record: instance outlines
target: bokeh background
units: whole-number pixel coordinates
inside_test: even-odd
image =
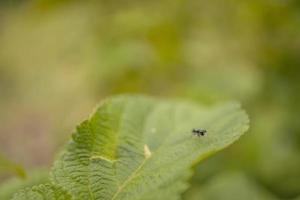
[[[34,183],[44,180],[43,169],[47,170],[77,124],[86,118],[96,104],[102,99],[113,94],[128,93],[146,94],[155,96],[183,98],[209,105],[216,103],[235,100],[240,101],[249,114],[251,121],[251,129],[234,145],[196,166],[190,189],[184,195],[184,199],[294,199],[300,196],[300,64],[300,2],[296,0],[159,0],[127,0],[123,1],[109,0],[1,0],[0,5],[0,180],[6,188],[12,189],[31,173]],[[7,181],[18,183],[13,186],[5,185]]]

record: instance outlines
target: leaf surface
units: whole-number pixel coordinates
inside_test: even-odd
[[[72,198],[67,192],[58,187],[48,183],[47,184],[43,184],[35,186],[34,186],[30,189],[28,188],[21,191],[14,195],[15,196],[11,199],[14,200],[22,199],[35,200],[71,200]]]

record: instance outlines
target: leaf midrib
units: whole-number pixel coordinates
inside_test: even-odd
[[[118,124],[118,129],[120,128],[124,117],[124,112],[125,114],[124,110],[126,110],[126,108],[128,105],[128,103],[124,104],[126,105],[123,105],[120,117],[117,124]],[[94,199],[95,199],[91,189],[90,186],[91,185],[90,182],[90,176],[88,179],[88,187],[89,193],[93,200]],[[94,132],[94,129],[90,129],[90,132],[91,131],[93,135],[98,134]],[[91,152],[93,152],[94,147],[95,143],[95,141],[93,141],[92,150]],[[117,139],[119,136],[118,134],[118,136]],[[90,126],[88,127],[90,128]]]
[[[138,176],[138,173],[142,168],[145,164],[148,159],[145,158],[136,170],[125,180],[121,186],[120,185],[117,191],[114,195],[111,200],[114,200],[119,194],[120,193],[121,193],[124,188],[128,185],[130,181]]]
[[[123,182],[121,186],[120,185],[117,191],[113,196],[111,200],[115,200],[117,197],[122,191],[133,179],[138,177],[139,175],[138,173],[143,167],[146,163],[149,158],[152,158],[156,153],[157,152],[163,147],[166,140],[169,136],[171,132],[170,130],[167,135],[163,141],[154,152],[153,151],[151,157],[145,158],[134,172]],[[149,121],[149,116],[151,116],[151,113],[155,110],[155,106],[154,109],[150,110],[152,111],[148,113],[143,127],[145,128],[145,124],[147,124],[148,119]],[[173,121],[175,121],[175,118],[172,118]],[[145,131],[146,130],[143,130],[143,134]]]

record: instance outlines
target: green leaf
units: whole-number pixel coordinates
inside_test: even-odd
[[[60,188],[48,183],[49,184],[43,184],[36,186],[34,186],[30,189],[25,189],[13,196],[12,200],[24,199],[37,200],[70,200],[72,199],[70,195],[65,191]]]
[[[156,100],[151,98],[140,96],[121,96],[104,101],[90,117],[78,126],[66,148],[54,165],[51,175],[52,183],[70,193],[74,199],[109,199],[113,200],[120,199],[178,199],[183,191],[188,187],[187,181],[191,174],[190,168],[193,164],[226,147],[239,138],[248,129],[248,117],[237,104],[229,104],[212,107],[203,107],[190,102]],[[193,136],[191,130],[195,128],[203,128],[207,129],[207,134],[201,137]]]

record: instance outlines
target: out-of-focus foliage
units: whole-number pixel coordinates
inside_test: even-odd
[[[235,0],[189,0],[138,1],[130,0],[122,3],[112,0],[108,1],[82,0],[42,0],[26,1],[1,1],[0,12],[0,122],[0,150],[23,164],[28,168],[44,165],[49,165],[57,148],[61,146],[73,126],[78,123],[100,98],[112,94],[125,92],[144,93],[160,96],[172,96],[189,98],[207,104],[233,99],[239,100],[250,114],[251,130],[240,142],[219,155],[195,167],[196,173],[192,180],[192,191],[194,184],[205,184],[229,170],[236,169],[250,175],[255,184],[279,198],[296,198],[300,193],[300,124],[298,118],[300,111],[300,58],[300,4],[298,0],[253,0],[249,1]]]
[[[199,185],[196,188],[196,184],[193,190],[191,190],[186,194],[185,199],[190,200],[218,200],[222,199],[239,200],[243,199],[244,200],[276,200],[277,198],[270,194],[263,188],[259,187],[257,183],[249,177],[241,173],[228,173],[226,174],[221,174],[216,177],[214,177],[207,183],[203,186]]]
[[[0,175],[6,173],[12,173],[22,178],[26,177],[25,172],[22,166],[18,164],[13,162],[6,158],[2,155],[0,153]]]
[[[17,191],[26,187],[30,187],[34,185],[39,185],[37,184],[45,183],[48,179],[48,170],[42,169],[38,169],[40,170],[35,170],[27,174],[29,175],[24,179],[14,178],[13,178],[9,180],[4,182],[5,183],[0,184],[0,199],[3,200],[7,200],[11,199],[16,192]]]

